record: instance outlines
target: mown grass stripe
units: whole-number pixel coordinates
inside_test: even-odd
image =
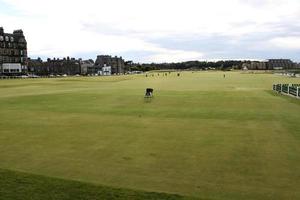
[[[185,197],[174,194],[159,193],[138,191],[126,189],[121,189],[102,186],[70,180],[61,179],[26,173],[7,170],[0,169],[0,199],[3,200],[78,200],[115,200],[158,200],[156,199],[165,200],[186,200],[194,198]]]

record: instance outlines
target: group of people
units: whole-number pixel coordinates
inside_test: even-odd
[[[146,74],[146,77],[150,76],[154,77],[156,75],[153,73],[151,74]],[[163,76],[169,76],[167,75],[172,73],[171,72],[167,72],[169,73],[163,73]],[[223,74],[223,78],[226,78],[226,76],[227,75]],[[179,73],[177,73],[178,78],[181,74]],[[157,76],[160,76],[160,73],[158,73]]]
[[[146,77],[150,76],[154,77],[156,75],[153,73],[151,74],[146,74]],[[163,76],[169,76],[167,75],[172,73],[171,72],[167,72],[169,73],[162,73]],[[177,76],[180,76],[180,73],[177,73]],[[160,76],[160,73],[158,73],[157,76]]]

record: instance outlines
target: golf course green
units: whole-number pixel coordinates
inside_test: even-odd
[[[238,72],[182,72],[179,77],[175,71],[164,77],[162,72],[153,72],[147,75],[131,75],[104,77],[69,77],[65,78],[0,80],[0,189],[7,185],[6,176],[10,181],[15,175],[19,181],[12,181],[5,191],[7,199],[12,195],[18,193],[17,186],[26,187],[26,181],[22,182],[20,177],[34,176],[34,180],[51,178],[72,183],[91,185],[93,191],[98,186],[128,190],[164,194],[160,197],[155,196],[151,199],[168,199],[167,195],[184,198],[218,200],[253,200],[300,199],[300,100],[295,98],[278,94],[272,91],[272,85],[276,83],[300,83],[300,79],[285,77],[269,73],[250,73]],[[145,88],[154,88],[154,97],[144,99]],[[29,199],[30,193],[24,199]],[[134,197],[127,199],[139,199]]]

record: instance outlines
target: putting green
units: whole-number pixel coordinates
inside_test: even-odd
[[[226,78],[223,78],[223,72],[183,72],[179,78],[175,72],[164,77],[156,72],[154,77],[141,75],[107,77],[16,80],[0,80],[0,168],[19,171],[128,189],[170,193],[208,199],[300,199],[300,100],[275,94],[271,91],[273,83],[300,83],[300,79],[288,78],[271,74],[255,74],[236,72],[226,72]],[[147,87],[154,88],[154,98],[144,100],[144,92]]]

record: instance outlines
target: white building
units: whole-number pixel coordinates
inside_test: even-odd
[[[112,74],[112,70],[111,66],[106,66],[106,64],[103,68],[102,66],[102,75],[106,76],[110,76]]]
[[[22,71],[23,68],[24,68],[25,70],[25,66],[22,67],[21,63],[3,63],[2,65],[2,69],[3,73],[21,73]]]

